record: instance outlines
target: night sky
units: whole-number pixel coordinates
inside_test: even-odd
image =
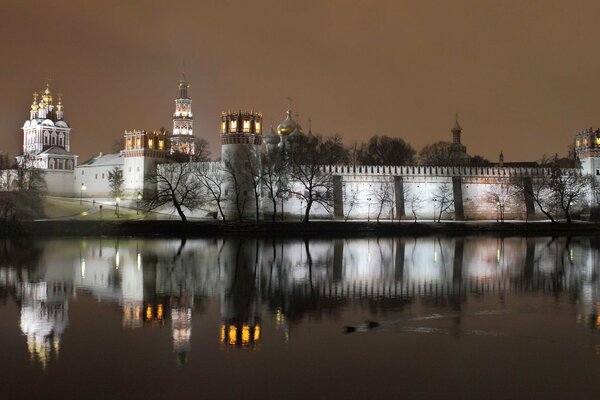
[[[51,76],[53,93],[62,92],[66,120],[72,127],[72,150],[83,161],[99,151],[107,152],[126,129],[169,129],[184,59],[195,119],[195,135],[206,138],[217,153],[220,111],[231,109],[261,110],[268,125],[276,125],[283,119],[289,96],[305,130],[311,116],[313,131],[325,134],[340,133],[348,144],[380,133],[404,138],[417,149],[436,140],[450,140],[455,111],[463,128],[463,141],[470,154],[480,154],[495,161],[501,149],[507,161],[537,160],[543,154],[565,154],[576,130],[600,124],[598,92],[600,77],[597,27],[600,3],[593,1],[349,1],[224,1],[66,1],[0,1],[1,84],[0,108],[1,150],[15,156],[23,146],[20,128],[28,117],[33,92],[43,90],[45,78]]]

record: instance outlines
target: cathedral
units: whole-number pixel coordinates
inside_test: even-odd
[[[333,182],[332,207],[316,204],[310,211],[311,217],[326,219],[373,219],[375,214],[383,219],[433,219],[438,218],[458,220],[497,219],[500,212],[503,218],[527,220],[544,217],[539,206],[526,196],[521,201],[489,202],[489,191],[508,186],[517,181],[529,185],[550,175],[551,171],[534,163],[504,163],[502,153],[498,164],[487,166],[470,166],[466,147],[461,140],[463,130],[456,119],[450,131],[452,135],[448,165],[440,166],[416,165],[389,166],[375,165],[324,165],[320,167],[322,173],[330,176]],[[123,147],[118,153],[106,154],[100,153],[81,164],[71,150],[70,141],[71,127],[64,119],[63,97],[53,95],[49,85],[40,93],[34,93],[29,118],[23,125],[23,154],[17,157],[19,163],[27,163],[44,171],[49,194],[58,196],[88,198],[115,205],[111,193],[109,175],[117,169],[123,176],[122,199],[126,207],[157,189],[145,178],[151,170],[174,160],[191,160],[196,152],[192,106],[188,82],[183,75],[177,84],[178,90],[172,121],[172,130],[128,130],[123,133]],[[209,171],[220,177],[224,199],[223,206],[209,203],[199,210],[186,210],[187,215],[197,218],[218,218],[217,208],[224,209],[220,214],[231,220],[243,213],[248,219],[265,218],[273,214],[273,203],[259,183],[258,189],[245,185],[235,187],[231,179],[226,179],[227,170],[248,175],[248,171],[260,169],[261,155],[276,148],[284,149],[305,133],[289,107],[283,119],[276,129],[264,130],[262,113],[253,111],[224,111],[220,117],[221,160],[206,163]],[[581,163],[581,169],[565,170],[566,173],[591,175],[600,181],[600,131],[589,128],[575,134],[575,151]],[[301,183],[291,181],[277,208],[283,219],[300,220],[306,209],[306,192]],[[440,212],[435,193],[446,192],[448,206]],[[389,191],[389,201],[378,203],[377,192]],[[591,192],[586,203],[576,206],[589,213],[592,200]],[[252,197],[252,193],[260,193],[260,205]],[[243,211],[239,206],[239,198],[243,197]],[[310,125],[307,134],[312,134]]]
[[[52,193],[60,195],[72,195],[73,172],[77,165],[77,156],[70,152],[70,126],[64,119],[64,110],[61,95],[58,95],[56,105],[48,82],[42,93],[34,92],[29,118],[23,125],[23,145],[22,154],[16,158],[19,163],[44,170],[48,187],[51,188]]]

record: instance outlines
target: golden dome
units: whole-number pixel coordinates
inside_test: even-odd
[[[281,136],[285,137],[292,133],[294,130],[299,128],[299,126],[295,120],[291,117],[291,111],[289,108],[286,113],[287,115],[286,119],[278,125],[277,129],[277,133]]]
[[[31,105],[31,109],[32,111],[36,111],[38,110],[37,99],[38,94],[39,93],[35,92],[33,94],[33,103]]]

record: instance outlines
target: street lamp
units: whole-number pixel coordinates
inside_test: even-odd
[[[118,196],[116,199],[115,213],[117,217],[118,219],[119,217],[119,205],[120,199]]]
[[[302,213],[303,205],[303,199],[301,196],[300,214],[300,219],[302,222],[303,218],[303,211]]]
[[[139,215],[139,203],[142,198],[142,196],[140,192],[137,193],[136,210],[136,215]]]
[[[371,199],[370,197],[366,199],[368,203],[368,222],[370,222],[370,205]]]
[[[500,204],[501,203],[497,202],[496,219],[498,223],[499,221],[499,216]]]
[[[81,184],[80,193],[80,205],[82,205],[82,199],[83,193],[86,189],[86,187],[84,183]]]

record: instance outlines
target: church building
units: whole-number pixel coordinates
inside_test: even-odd
[[[70,137],[71,129],[69,125],[64,119],[64,107],[62,103],[62,96],[58,95],[56,105],[48,82],[45,89],[41,93],[35,92],[31,106],[29,119],[25,122],[22,128],[23,134],[23,153],[17,157],[17,162],[32,167],[38,168],[44,171],[49,193],[57,195],[73,195],[73,172],[77,165],[77,155],[72,154],[70,150]]]

